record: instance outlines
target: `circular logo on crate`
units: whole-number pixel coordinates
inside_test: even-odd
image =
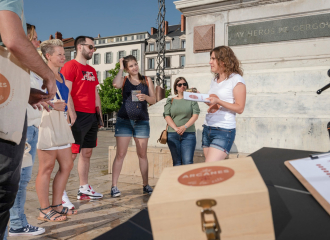
[[[10,85],[8,80],[1,74],[0,75],[0,104],[5,103],[8,98],[10,94]]]
[[[227,167],[217,166],[205,167],[192,170],[184,173],[180,176],[179,175],[178,181],[182,184],[190,186],[202,186],[215,184],[220,183],[229,179],[234,176],[234,170],[230,168]]]

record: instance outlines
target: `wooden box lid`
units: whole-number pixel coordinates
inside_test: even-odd
[[[198,200],[207,199],[214,199],[217,204],[211,208],[216,214],[220,224],[221,232],[221,240],[226,239],[236,240],[240,239],[262,240],[275,239],[269,199],[268,190],[262,178],[251,157],[207,163],[195,164],[168,168],[164,169],[148,202],[149,214],[155,240],[164,239],[207,239],[205,234],[202,230],[201,223],[201,210],[203,209],[196,204]]]

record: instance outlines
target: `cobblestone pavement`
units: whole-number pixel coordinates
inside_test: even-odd
[[[76,196],[79,185],[79,181],[77,169],[77,157],[74,168],[71,173],[66,189],[70,199],[78,211],[77,215],[69,217],[68,221],[55,223],[53,222],[44,222],[37,220],[39,204],[35,188],[35,181],[38,169],[38,159],[36,159],[31,180],[27,188],[27,200],[25,206],[25,211],[29,224],[36,226],[45,228],[46,232],[41,235],[30,237],[7,237],[11,240],[22,239],[85,239],[92,239],[106,232],[124,222],[147,206],[149,195],[143,195],[142,188],[142,177],[128,176],[121,175],[119,179],[118,187],[123,195],[119,198],[111,198],[110,192],[111,182],[111,174],[108,174],[108,146],[115,145],[114,133],[110,131],[100,131],[98,137],[98,142],[99,146],[95,148],[91,160],[91,166],[89,176],[89,183],[96,191],[104,194],[104,198],[101,200],[87,201],[89,200],[77,200]],[[150,179],[149,184],[154,187],[158,179]],[[55,174],[56,169],[52,175],[52,180]],[[50,185],[50,195],[52,189]],[[58,165],[54,167],[57,169]]]

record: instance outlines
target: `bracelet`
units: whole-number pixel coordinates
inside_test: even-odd
[[[54,110],[54,108],[50,105],[48,105],[49,110]]]

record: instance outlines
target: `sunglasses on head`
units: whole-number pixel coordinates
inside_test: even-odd
[[[90,50],[94,49],[95,52],[96,50],[96,49],[93,45],[87,44],[80,44],[83,45],[87,45]]]
[[[180,87],[183,85],[183,86],[187,86],[189,84],[185,83],[178,83],[177,86]]]

